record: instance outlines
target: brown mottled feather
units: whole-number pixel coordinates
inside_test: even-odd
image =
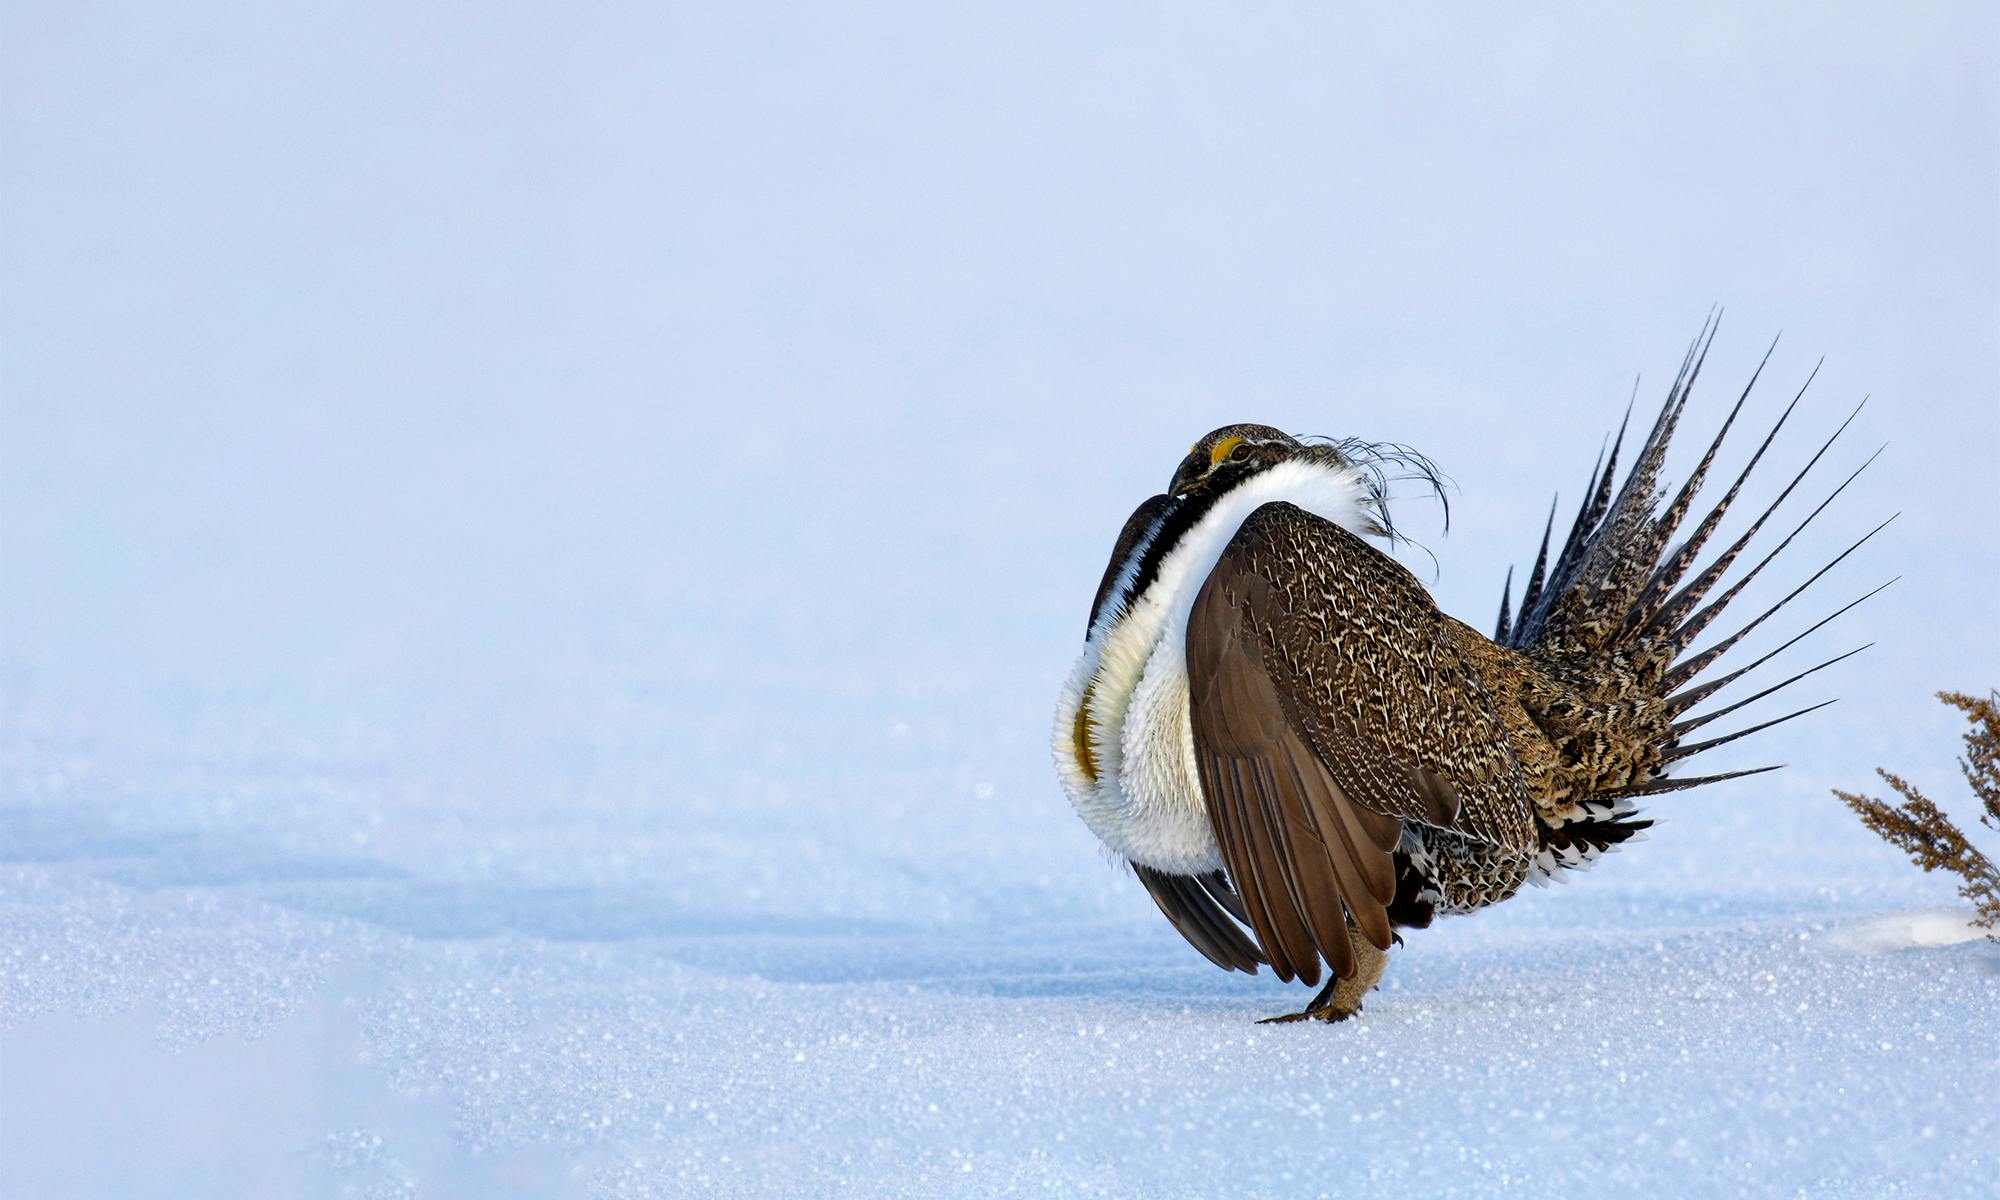
[[[1419,583],[1398,563],[1349,532],[1287,503],[1272,503],[1246,518],[1201,589],[1189,618],[1187,655],[1198,776],[1224,858],[1258,940],[1281,977],[1316,981],[1321,958],[1341,978],[1355,970],[1348,922],[1379,949],[1392,944],[1388,906],[1396,891],[1395,853],[1407,822],[1451,830],[1491,858],[1486,886],[1507,892],[1519,884],[1534,846],[1532,807],[1482,671],[1462,658],[1462,626],[1439,613]]]

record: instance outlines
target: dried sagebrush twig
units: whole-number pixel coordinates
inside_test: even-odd
[[[1878,768],[1877,774],[1902,798],[1900,804],[1836,790],[1834,794],[1859,814],[1864,824],[1885,840],[1903,850],[1924,872],[1943,869],[1960,877],[1959,893],[1975,905],[1974,924],[1987,930],[1987,937],[2000,942],[2000,869],[1936,805],[1899,776]],[[1972,791],[1985,809],[1979,820],[1990,828],[2000,830],[2000,692],[1980,699],[1966,694],[1941,692],[1939,700],[1966,713],[1973,729],[1964,735],[1968,752],[1958,761]]]

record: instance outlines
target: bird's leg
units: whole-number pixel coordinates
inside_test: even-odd
[[[1261,1023],[1283,1023],[1312,1018],[1331,1022],[1347,1019],[1360,1011],[1362,998],[1377,986],[1386,970],[1387,952],[1378,948],[1350,924],[1348,932],[1357,960],[1357,972],[1351,977],[1332,978],[1302,1012],[1270,1018]]]

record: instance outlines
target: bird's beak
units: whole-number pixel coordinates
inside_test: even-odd
[[[1178,496],[1193,486],[1203,473],[1205,465],[1196,455],[1191,454],[1185,457],[1174,473],[1168,488],[1168,496]]]

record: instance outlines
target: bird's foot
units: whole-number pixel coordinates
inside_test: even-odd
[[[1358,1002],[1348,1009],[1331,1003],[1320,1007],[1310,1007],[1300,1012],[1275,1016],[1259,1020],[1258,1024],[1270,1024],[1291,1023],[1311,1019],[1331,1023],[1345,1020],[1361,1012],[1361,1006]]]
[[[1358,970],[1353,976],[1332,978],[1302,1012],[1264,1019],[1258,1023],[1288,1023],[1309,1019],[1331,1022],[1346,1020],[1361,1011],[1363,998],[1378,985],[1386,969],[1388,955],[1350,928],[1351,941],[1356,952]]]

